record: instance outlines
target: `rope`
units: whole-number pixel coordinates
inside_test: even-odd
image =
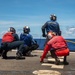
[[[75,42],[70,40],[66,40],[67,42],[71,42],[71,43],[75,44]]]

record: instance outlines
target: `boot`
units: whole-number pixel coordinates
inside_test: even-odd
[[[1,57],[3,51],[0,46],[0,55]]]
[[[65,65],[69,65],[70,64],[66,61],[62,63]]]
[[[58,65],[59,65],[60,61],[56,56],[55,60],[55,64]]]
[[[3,59],[7,59],[7,51],[5,50],[3,50],[2,55]]]
[[[64,56],[64,59],[63,64],[65,65],[69,65],[69,63],[67,61],[67,56]]]
[[[26,54],[26,56],[34,56],[30,53],[33,51],[28,51]]]
[[[21,52],[17,52],[16,55],[16,59],[21,59],[25,59],[25,56],[24,58],[21,56],[23,56]]]

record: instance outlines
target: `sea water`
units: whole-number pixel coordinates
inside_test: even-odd
[[[67,40],[67,44],[68,46],[71,51],[75,51],[75,39],[64,39]],[[37,49],[42,50],[44,49],[44,47],[46,39],[42,39],[36,38],[38,39],[35,39],[39,45],[39,48]],[[0,38],[0,42],[1,44],[1,40]]]

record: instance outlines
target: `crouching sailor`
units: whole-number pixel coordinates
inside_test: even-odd
[[[26,26],[23,28],[23,33],[20,34],[20,40],[23,41],[24,41],[24,46],[21,48],[24,50],[21,50],[23,55],[26,56],[31,56],[31,52],[34,50],[35,50],[40,46],[36,43],[38,42],[34,40],[32,35],[30,33],[30,27]]]
[[[70,51],[65,40],[62,36],[55,36],[57,35],[53,32],[49,32],[51,33],[48,33],[48,36],[50,40],[48,41],[44,49],[44,51],[41,57],[40,62],[43,62],[45,57],[46,57],[46,55],[50,49],[51,55],[54,59],[55,57],[55,63],[58,65],[60,61],[58,58],[58,56],[64,56],[63,63],[64,65],[68,65],[69,63],[67,61],[67,56],[68,56]]]

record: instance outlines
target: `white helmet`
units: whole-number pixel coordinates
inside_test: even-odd
[[[30,28],[27,26],[26,25],[23,29],[24,34],[25,33],[29,33],[30,32]]]
[[[51,14],[50,17],[51,20],[56,21],[57,18],[55,14]]]
[[[50,33],[49,31],[47,35],[48,39],[54,38],[52,37],[56,36],[56,33],[51,31]]]

